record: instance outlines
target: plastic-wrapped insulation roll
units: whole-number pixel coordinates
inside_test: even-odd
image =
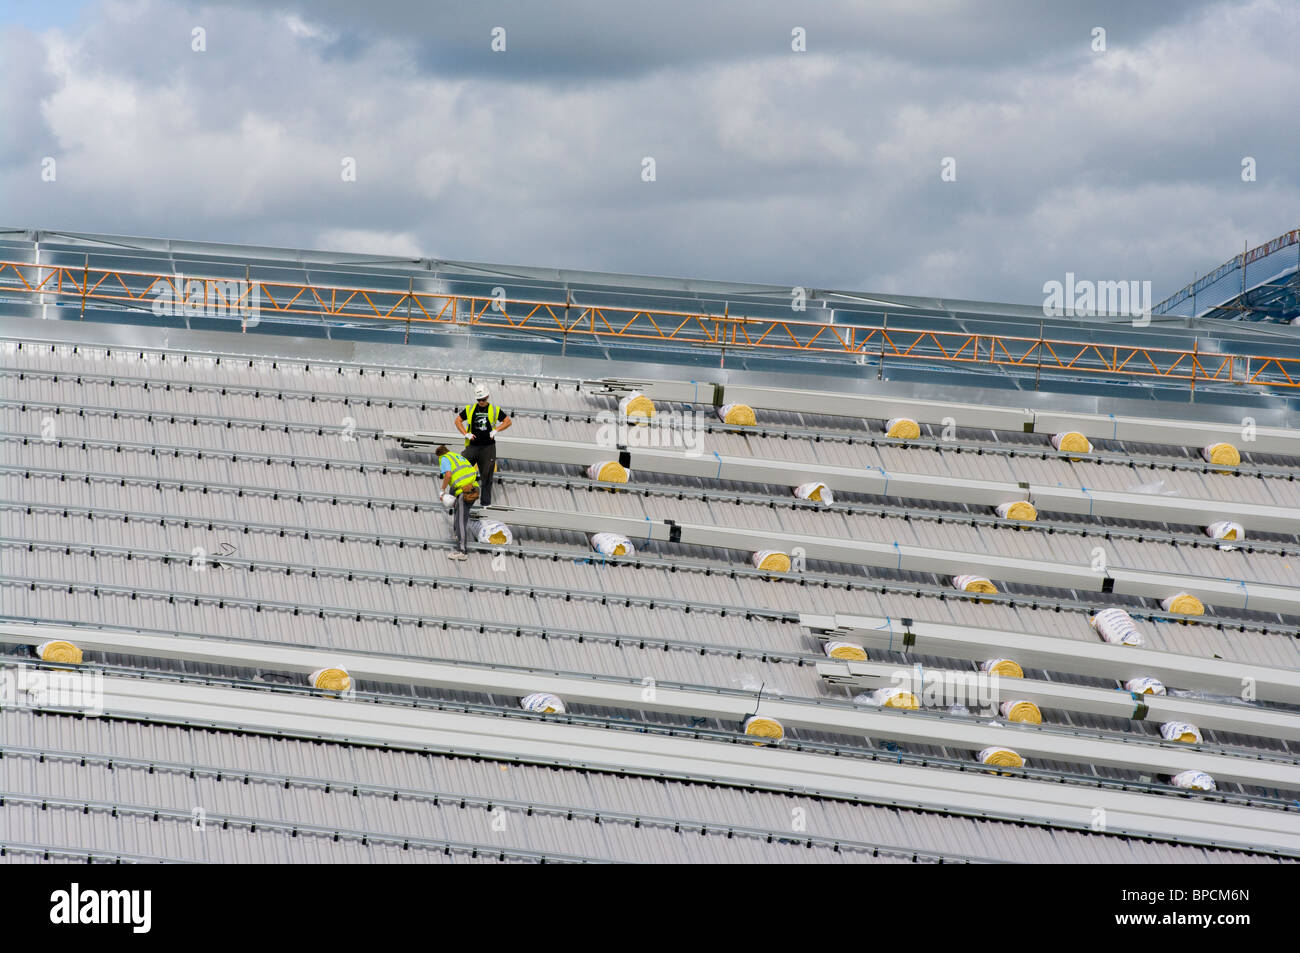
[[[767,743],[778,743],[784,736],[784,729],[780,722],[773,718],[754,715],[746,719],[743,730],[745,734],[763,740],[754,742],[757,746]]]
[[[797,498],[824,503],[828,505],[833,504],[833,492],[822,482],[808,482],[795,487],[793,492]]]
[[[633,554],[634,547],[629,538],[620,534],[603,532],[594,534],[591,538],[591,544],[596,551],[607,556],[629,556]]]
[[[1005,519],[1028,522],[1037,520],[1037,511],[1033,504],[1027,501],[1010,501],[999,505],[994,509],[998,516]]]
[[[616,461],[605,461],[590,465],[587,469],[588,476],[593,480],[620,484],[627,483],[630,475],[629,470]]]
[[[747,405],[740,403],[727,403],[718,408],[718,415],[725,424],[736,426],[756,426],[756,416],[754,410]]]
[[[754,553],[751,558],[754,566],[758,569],[773,572],[789,572],[791,565],[789,554],[775,550],[763,550]]]
[[[854,643],[839,641],[827,641],[824,645],[825,654],[830,658],[839,660],[868,661],[868,655],[863,647]]]
[[[1076,431],[1069,431],[1051,435],[1051,442],[1054,448],[1061,452],[1086,454],[1092,452],[1093,446],[1086,436]]]
[[[913,440],[920,437],[920,426],[916,420],[904,417],[892,418],[886,422],[886,436],[895,439]]]
[[[350,675],[344,668],[336,666],[319,669],[310,674],[309,681],[312,686],[319,690],[338,692],[348,691],[352,686],[352,681]]]
[[[527,695],[520,700],[520,707],[528,712],[547,714],[564,714],[566,710],[563,701],[556,695],[544,692],[538,692]]]
[[[1002,677],[1023,678],[1024,674],[1021,666],[1013,660],[1004,658],[996,658],[983,661],[980,667],[982,673],[989,674],[995,674]]]
[[[634,423],[647,421],[655,416],[656,410],[654,402],[640,391],[634,391],[619,402],[619,412],[621,416]]]

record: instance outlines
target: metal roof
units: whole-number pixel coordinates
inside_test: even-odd
[[[1150,440],[1098,438],[1098,453],[1079,460],[1054,452],[1045,434],[964,425],[954,443],[932,422],[913,445],[893,441],[828,379],[823,408],[763,408],[764,389],[790,382],[735,375],[759,404],[760,427],[746,433],[709,425],[704,456],[717,471],[634,468],[632,485],[595,489],[578,463],[543,452],[562,444],[601,453],[594,431],[618,398],[591,378],[591,363],[513,362],[509,350],[348,348],[260,333],[153,331],[124,324],[36,320],[0,307],[0,620],[72,628],[88,646],[131,635],[199,640],[216,650],[199,662],[150,651],[88,651],[86,664],[117,685],[157,686],[159,705],[86,718],[34,706],[0,706],[0,854],[4,859],[234,861],[1171,862],[1271,860],[1291,856],[1300,784],[1291,785],[1300,708],[1280,687],[1300,668],[1300,615],[1236,598],[1223,581],[1291,589],[1300,541],[1284,517],[1300,507],[1296,456],[1245,451],[1237,473],[1225,475],[1173,439],[1232,418],[1207,404],[1168,413],[1193,429],[1132,427]],[[845,729],[857,690],[827,677],[818,620],[866,617],[1037,636],[1050,651],[1025,673],[1042,690],[1042,726],[1001,726],[1041,755],[1007,779],[979,768],[971,745],[996,713],[872,713],[867,734]],[[519,422],[501,441],[500,512],[560,514],[552,529],[521,520],[500,559],[480,545],[469,563],[453,563],[428,455],[400,449],[384,432],[445,430],[471,379],[484,379]],[[1057,684],[1125,694],[1114,669],[1092,667],[1069,647],[1099,645],[1087,616],[1106,605],[1129,609],[1190,710],[1225,711],[1225,731],[1206,727],[1199,747],[1161,741],[1157,721],[1047,702]],[[313,702],[294,723],[274,700],[308,698],[301,672],[240,662],[237,650],[329,650],[339,659],[436,660],[465,676],[454,687],[362,678],[358,691],[374,737],[350,735],[340,711]],[[934,570],[868,564],[843,546],[781,580],[753,568],[744,536],[879,541],[967,558],[972,572],[1007,566],[996,596],[969,598]],[[913,475],[880,492],[845,492],[828,508],[794,501],[780,468]],[[578,703],[552,725],[519,715],[517,695],[494,689],[524,671],[542,685],[585,679],[596,702]],[[742,739],[731,698],[762,713],[764,699],[814,713],[789,726],[782,746],[755,749]],[[1178,790],[1151,763],[1173,758],[1247,766],[1211,797]],[[1263,517],[1237,549],[1221,549],[1177,500]],[[1168,579],[1205,597],[1205,617],[1174,617],[1151,595],[1126,591],[1125,572]],[[514,748],[424,741],[416,725],[530,726]],[[1039,522],[1014,527],[994,517],[976,489],[1042,487]],[[617,519],[648,523],[632,560],[594,555],[583,532]],[[911,650],[900,630],[871,661],[974,672],[976,658]],[[1250,667],[1262,675],[1259,697],[1226,698],[1218,680],[1183,659]],[[1063,586],[1043,574],[1053,566],[1086,567],[1102,545],[1112,584]],[[847,765],[844,786],[802,790],[775,766]],[[676,712],[619,693],[644,683],[718,703]],[[660,408],[713,415],[714,392],[678,375],[686,391]],[[409,264],[287,256],[279,263],[399,273]],[[677,753],[734,760],[735,775],[703,777],[668,760]],[[197,698],[234,690],[250,702],[242,719],[201,712]],[[54,671],[14,648],[28,643],[0,635],[5,670]],[[904,776],[952,800],[890,799],[881,792]],[[134,251],[216,261],[217,249],[176,245]],[[592,749],[586,769],[555,753],[561,736]],[[1046,780],[1064,800],[1027,811],[1022,799]],[[673,536],[649,528],[662,519],[715,531]],[[1097,830],[1088,805],[1109,804],[1122,821]],[[616,353],[602,376],[647,370]],[[737,290],[700,283],[658,290],[707,295]],[[1278,448],[1286,449],[1288,413],[1277,403]],[[1218,817],[1251,837],[1208,834]],[[393,747],[382,747],[382,713],[392,713]],[[1107,502],[1091,514],[1069,502],[1087,496]],[[975,494],[966,502],[944,489],[962,484]],[[952,407],[970,394],[941,391]]]

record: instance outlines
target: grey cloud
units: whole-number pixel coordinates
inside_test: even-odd
[[[1292,227],[1299,196],[1295,124],[1286,121],[1298,72],[1290,52],[1300,43],[1300,13],[1268,1],[1211,5],[1105,4],[1081,13],[1034,4],[953,5],[953,15],[925,22],[862,12],[860,4],[809,8],[809,54],[790,54],[785,26],[779,53],[758,44],[790,17],[763,1],[725,34],[728,6],[659,4],[654,23],[627,5],[546,4],[513,10],[507,76],[473,66],[428,68],[429,42],[455,48],[460,31],[480,32],[479,13],[459,5],[420,15],[401,5],[375,5],[370,17],[327,3],[301,8],[305,29],[287,25],[293,5],[191,7],[147,2],[90,8],[75,29],[26,41],[27,62],[0,61],[0,82],[47,76],[10,120],[38,140],[43,124],[61,149],[59,184],[38,190],[27,153],[0,154],[7,223],[307,247],[346,239],[462,259],[1035,302],[1045,280],[1076,274],[1152,280],[1158,293],[1171,290],[1240,249],[1243,237],[1259,242]],[[547,37],[548,57],[569,63],[563,75],[517,58],[520,27]],[[601,30],[629,54],[603,72],[577,54]],[[1086,45],[1093,24],[1108,28],[1108,52],[1095,57]],[[208,30],[208,52],[191,53],[188,32],[198,23]],[[1259,158],[1260,182],[1240,182],[1243,154]],[[358,182],[340,182],[341,157],[357,158]],[[958,181],[940,182],[939,160],[956,157]],[[640,181],[640,162],[647,154],[657,161],[657,182]]]

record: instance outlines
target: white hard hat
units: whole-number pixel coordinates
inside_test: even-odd
[[[475,400],[487,398],[489,396],[487,387],[483,384],[475,384],[474,393]]]

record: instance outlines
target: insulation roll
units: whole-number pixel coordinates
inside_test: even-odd
[[[917,439],[920,435],[920,427],[916,420],[904,417],[895,417],[886,422],[886,435],[891,438],[908,440]]]
[[[655,406],[652,400],[639,391],[634,391],[619,402],[619,412],[621,416],[634,422],[638,420],[647,420],[655,416]]]
[[[1243,540],[1246,534],[1243,526],[1239,523],[1232,521],[1224,520],[1215,522],[1207,526],[1205,531],[1207,535],[1215,539],[1237,541]]]
[[[874,703],[883,707],[905,710],[916,710],[920,708],[919,700],[913,692],[897,686],[889,686],[877,689],[871,693],[871,698]]]
[[[1163,723],[1160,729],[1162,738],[1167,741],[1179,742],[1191,744],[1202,744],[1202,736],[1198,728],[1190,723],[1176,722]]]
[[[756,426],[756,416],[754,410],[747,405],[740,403],[727,403],[718,408],[718,415],[724,423],[736,426]]]
[[[990,746],[978,752],[977,759],[984,764],[999,767],[1019,768],[1025,765],[1025,759],[1012,749],[998,746]]]
[[[1196,597],[1184,591],[1162,599],[1161,604],[1165,611],[1182,614],[1199,616],[1204,614],[1204,604]]]
[[[1000,504],[996,507],[997,515],[1005,519],[1024,521],[1035,521],[1037,517],[1037,511],[1033,504],[1027,501],[1013,501]]]
[[[833,492],[822,482],[808,482],[794,488],[794,494],[797,498],[824,503],[828,505],[833,503]]]
[[[1127,690],[1137,694],[1166,695],[1166,689],[1161,681],[1153,677],[1147,676],[1142,676],[1130,679],[1124,683]]]
[[[309,677],[311,686],[319,690],[341,692],[347,691],[353,686],[349,673],[341,667],[327,667],[312,672]]]
[[[842,660],[867,661],[868,655],[863,647],[854,643],[839,641],[827,641],[824,645],[825,654],[830,658]]]
[[[1207,773],[1193,769],[1185,771],[1173,776],[1171,780],[1174,785],[1183,788],[1202,791],[1216,791],[1214,779]]]
[[[1024,678],[1024,674],[1021,666],[1013,660],[1004,658],[995,658],[981,662],[980,671],[986,674],[995,674],[1002,677]]]
[[[780,722],[772,718],[754,715],[747,718],[744,724],[744,734],[758,738],[767,739],[767,743],[777,743],[784,737],[784,729]],[[765,742],[754,742],[759,745]]]
[[[1140,646],[1144,644],[1144,637],[1137,631],[1134,621],[1125,610],[1117,608],[1109,608],[1098,613],[1090,619],[1091,624],[1106,642],[1131,646]]]
[[[588,475],[591,479],[604,482],[619,483],[628,483],[629,470],[616,461],[606,461],[590,465],[587,470]]]
[[[562,700],[553,694],[544,692],[538,692],[523,697],[520,701],[520,707],[527,711],[546,714],[565,714],[565,706]]]
[[[988,578],[971,574],[964,574],[953,577],[953,586],[962,591],[978,593],[996,594],[998,590]]]
[[[1052,434],[1051,441],[1053,447],[1062,452],[1073,453],[1091,453],[1093,448],[1091,442],[1082,434],[1076,431]]]
[[[631,556],[634,551],[634,547],[630,540],[625,536],[613,533],[596,533],[591,538],[591,544],[596,551],[608,556]]]
[[[1202,448],[1201,455],[1208,463],[1224,466],[1238,466],[1241,461],[1240,454],[1236,447],[1226,442],[1218,442]]]
[[[479,542],[495,545],[505,545],[513,542],[513,535],[511,529],[505,524],[495,520],[483,519],[470,521],[468,525],[469,530]]]
[[[1000,710],[1003,717],[1010,721],[1031,724],[1042,724],[1041,712],[1037,705],[1027,700],[1009,700],[1001,703]]]
[[[82,650],[73,643],[63,640],[50,640],[39,644],[36,648],[36,654],[42,661],[61,663],[80,664],[83,660]]]
[[[776,572],[786,572],[790,570],[791,563],[789,555],[783,552],[774,550],[763,550],[754,553],[751,558],[755,567],[761,570]]]

